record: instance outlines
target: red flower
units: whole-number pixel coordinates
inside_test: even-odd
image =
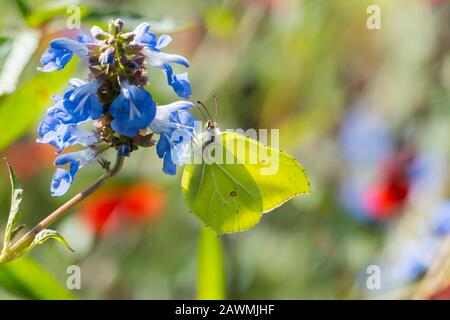
[[[126,223],[151,223],[164,212],[166,204],[166,199],[164,191],[157,187],[144,183],[137,183],[130,186],[118,186],[105,189],[95,194],[85,202],[81,209],[81,213],[85,221],[98,236],[116,230]]]
[[[25,181],[31,178],[40,171],[43,167],[47,166],[50,167],[53,161],[55,150],[53,146],[36,143],[34,139],[27,138],[14,143],[3,152],[2,157],[7,158],[12,165],[16,173],[20,180]],[[33,158],[33,162],[29,160]]]
[[[366,209],[374,218],[381,219],[388,218],[397,212],[406,201],[409,193],[411,181],[408,172],[409,165],[410,165],[414,158],[414,153],[411,149],[406,149],[389,159],[382,165],[381,172],[381,179],[374,184],[368,187],[363,196],[363,204]]]

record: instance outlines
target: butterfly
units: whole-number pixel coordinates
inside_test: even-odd
[[[188,206],[192,211],[204,224],[220,234],[247,230],[257,224],[260,220],[262,215],[273,210],[292,198],[302,194],[310,194],[310,184],[303,166],[289,155],[279,150],[263,144],[243,134],[229,131],[222,132],[218,127],[215,121],[208,120],[205,132],[200,133],[196,140],[200,141],[202,157],[201,163],[193,161],[185,165],[181,183],[183,195]]]

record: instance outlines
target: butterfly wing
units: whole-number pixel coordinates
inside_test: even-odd
[[[247,170],[251,175],[259,188],[263,199],[263,212],[269,212],[296,196],[310,193],[310,184],[304,168],[291,156],[279,150],[266,146],[255,140],[240,134],[229,132],[223,133],[223,140],[228,150],[234,154],[237,159],[244,164]]]
[[[194,214],[201,219],[203,223],[219,233],[235,232],[247,230],[259,222],[263,209],[261,193],[252,176],[245,167],[241,165],[222,163],[214,163],[208,164],[203,162],[202,164],[190,164],[185,166],[182,179],[182,191],[187,204]],[[227,151],[222,143],[215,145],[223,149],[225,157]]]
[[[221,151],[219,159],[210,163],[190,164],[185,166],[182,179],[182,186],[183,194],[187,204],[194,214],[198,217],[208,226],[219,233],[235,232],[247,230],[258,223],[263,213],[269,212],[295,196],[310,192],[309,181],[303,168],[295,159],[280,151],[262,144],[243,135],[229,132],[225,132],[216,138],[214,143],[207,146],[216,148],[216,152]]]

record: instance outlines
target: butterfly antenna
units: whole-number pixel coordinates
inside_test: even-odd
[[[209,117],[210,120],[214,120],[213,119],[210,112],[209,111],[206,107],[201,101],[197,101],[198,104],[203,107]]]
[[[209,121],[208,120],[203,112],[202,108],[201,108],[198,106],[195,107],[200,111],[200,112],[202,116],[205,121]]]
[[[218,120],[218,113],[219,99],[217,95],[213,95],[214,100],[215,104],[215,118],[214,122],[217,122]]]

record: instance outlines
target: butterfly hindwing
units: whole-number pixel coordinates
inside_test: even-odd
[[[251,175],[245,167],[240,165],[221,163],[201,164],[190,164],[185,166],[182,179],[182,186],[183,194],[188,205],[194,214],[200,218],[206,225],[210,227],[218,233],[222,233],[242,231],[246,230],[254,226],[259,221],[263,210],[261,193],[257,185]],[[221,143],[220,147],[227,152]]]

